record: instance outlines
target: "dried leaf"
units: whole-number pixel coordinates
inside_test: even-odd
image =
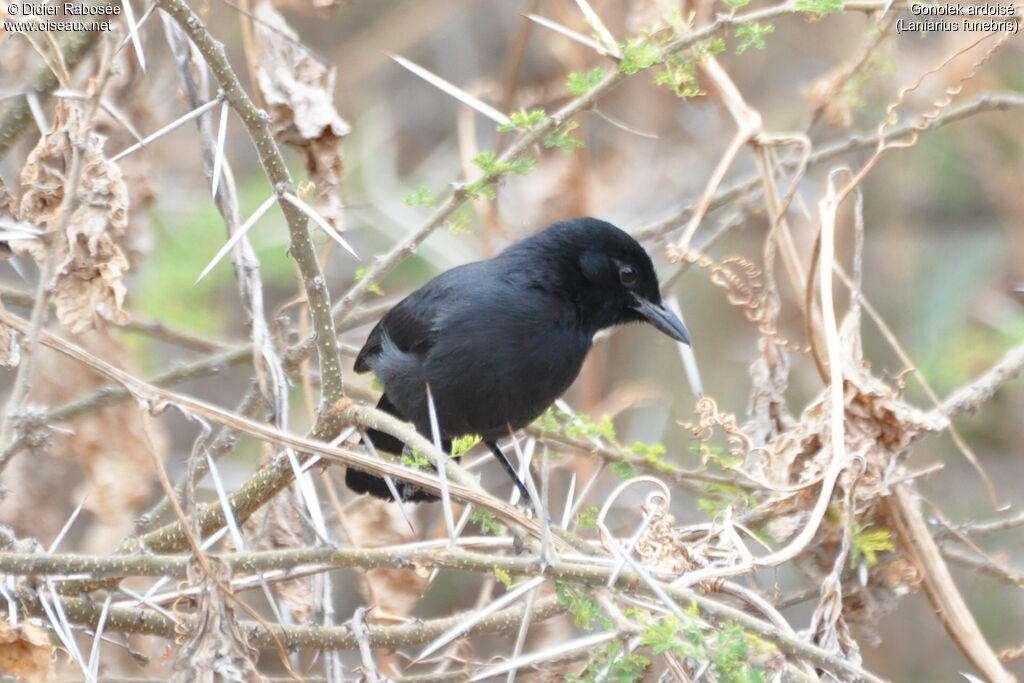
[[[841,591],[838,580],[824,585],[822,597],[812,617],[813,642],[824,649],[858,665],[862,664],[862,659],[859,646],[852,635],[844,613]]]
[[[2,178],[0,178],[0,218],[13,220],[17,220],[18,216],[17,207],[17,201],[13,194],[8,190]],[[12,253],[10,247],[6,241],[0,241],[0,258],[8,258]]]
[[[821,592],[818,605],[813,613],[809,630],[812,635],[813,642],[829,652],[860,665],[862,660],[858,644],[852,637],[844,612],[843,599],[844,595],[842,577],[851,548],[851,533],[847,532],[840,536],[840,549],[828,574],[821,582]],[[848,499],[844,499],[843,506],[848,504]]]
[[[885,586],[893,591],[898,595],[903,595],[917,590],[924,578],[920,567],[906,556],[896,556],[881,565],[875,573],[884,582]]]
[[[139,89],[138,85],[145,76],[134,54],[129,49],[122,49],[115,57],[114,74],[106,89],[107,102],[117,103],[118,111],[133,128],[131,133],[123,124],[110,125],[103,129],[109,136],[107,147],[112,150],[122,150],[137,142],[142,131],[154,130],[161,125],[153,109],[150,91]],[[126,236],[119,243],[133,266],[155,247],[147,209],[157,200],[160,158],[147,154],[131,154],[117,162],[128,190],[130,213]]]
[[[870,366],[863,358],[857,318],[859,311],[853,307],[841,326],[840,346],[844,378],[844,431],[846,452],[857,455],[857,461],[840,475],[837,486],[848,491],[848,499],[840,505],[840,515],[884,528],[889,523],[878,503],[891,493],[891,481],[905,472],[901,462],[911,446],[925,435],[943,430],[946,423],[904,401],[901,386],[893,386],[872,374]],[[916,589],[921,580],[912,564],[892,561],[867,574],[863,587],[858,577],[842,574],[843,566],[835,564],[830,547],[838,551],[843,537],[831,523],[821,526],[814,551],[802,560],[801,567],[825,587],[814,619],[816,643],[852,658],[857,649],[846,624],[853,622],[869,627],[898,603],[898,598]],[[826,388],[804,411],[796,425],[770,439],[759,460],[760,475],[771,484],[807,486],[822,476],[832,457],[830,445],[830,393]],[[806,524],[806,516],[814,495],[784,495],[764,508],[773,518],[768,527],[777,539]]]
[[[20,362],[20,355],[21,349],[18,334],[14,329],[0,322],[0,367],[13,368],[17,366]],[[0,311],[4,310],[2,303],[0,303]]]
[[[52,673],[54,648],[51,644],[47,632],[36,626],[27,623],[11,624],[0,620],[0,673],[17,676],[19,681],[30,683],[50,680]]]
[[[250,517],[243,525],[247,536],[259,550],[273,550],[285,548],[299,548],[305,545],[301,517],[297,509],[293,489],[288,489],[275,497],[256,514]],[[312,576],[274,583],[272,589],[288,607],[297,623],[307,623],[312,612],[313,599]]]
[[[73,332],[78,333],[94,328],[104,319],[122,325],[129,317],[122,307],[126,290],[123,280],[130,266],[118,242],[124,235],[127,222],[128,195],[120,169],[103,155],[104,138],[88,129],[79,103],[62,99],[57,104],[53,126],[32,151],[21,174],[21,182],[25,189],[20,206],[21,219],[50,228],[47,243],[35,240],[19,240],[11,243],[12,250],[18,255],[30,255],[39,263],[43,262],[49,249],[55,249],[57,262],[53,280],[50,284],[58,320]],[[82,166],[76,189],[76,205],[61,234],[54,234],[53,229],[66,191],[73,181],[68,177],[75,148],[82,154]]]
[[[18,219],[17,206],[17,201],[14,195],[6,186],[2,178],[0,178],[0,217],[14,219]]]
[[[315,184],[314,205],[336,230],[342,228],[343,206],[335,191],[343,173],[342,138],[350,132],[350,127],[339,115],[333,104],[335,69],[317,58],[301,44],[296,33],[291,29],[280,14],[266,1],[256,7],[255,40],[256,44],[257,84],[271,116],[274,135],[281,141],[302,149],[305,153],[310,180]]]
[[[26,452],[11,460],[0,476],[0,484],[6,492],[0,502],[0,524],[9,525],[18,536],[42,539],[48,545],[57,535],[78,501],[69,495],[54,496],[55,491],[70,492],[81,479],[81,472],[79,468],[60,458],[48,457],[44,450],[48,444],[50,432],[41,424],[45,417],[38,410],[27,419],[23,414],[18,421],[18,428],[32,440]]]
[[[258,671],[253,661],[259,653],[247,643],[238,628],[233,608],[217,583],[210,576],[202,579],[203,589],[199,597],[199,605],[196,611],[197,619],[191,623],[187,634],[173,661],[170,683],[196,683],[233,682],[243,683],[266,680]],[[227,569],[221,567],[223,583],[227,583]]]
[[[859,478],[853,504],[859,509],[861,503],[869,503],[882,493],[891,472],[891,464],[915,442],[925,435],[942,431],[946,424],[903,400],[900,389],[891,386],[872,374],[860,348],[860,339],[854,327],[843,323],[842,347],[845,387],[844,395],[846,448],[849,453],[859,453],[864,459],[864,469]],[[782,485],[807,483],[822,472],[830,456],[829,449],[822,446],[829,442],[829,392],[825,389],[804,411],[796,426],[772,439],[765,451],[765,476],[769,481]]]
[[[358,500],[348,511],[346,529],[353,547],[370,548],[406,543],[413,540],[404,519],[393,503],[386,503],[366,496]],[[365,584],[369,602],[377,614],[410,616],[429,585],[427,577],[412,569],[381,568],[367,571],[365,575]]]
[[[81,547],[105,551],[130,531],[141,506],[150,498],[153,482],[153,466],[139,408],[129,400],[89,411],[63,424],[71,433],[54,432],[52,454],[61,456],[55,459],[42,450],[32,458],[34,469],[57,467],[72,470],[64,511],[57,510],[61,525],[72,507],[82,500],[96,522],[90,529]],[[79,363],[44,347],[35,366],[30,397],[31,403],[52,406],[62,404],[104,384],[97,376]],[[105,332],[92,332],[72,340],[91,353],[127,371],[135,370],[125,347]],[[17,494],[23,514],[38,514],[38,500],[51,496],[60,479],[48,479],[45,470],[34,476],[28,473],[28,490]],[[155,447],[160,454],[166,450],[166,440],[158,425],[153,424]],[[18,457],[12,466],[23,459]]]
[[[15,83],[23,82],[26,74],[31,73],[30,69],[36,68],[38,59],[30,41],[26,40],[0,40],[0,83],[6,84],[5,89],[13,87]]]
[[[635,545],[634,551],[646,566],[652,566],[679,574],[706,565],[693,557],[703,549],[695,548],[695,543],[682,543],[676,533],[675,518],[664,508],[657,510],[652,520]],[[648,512],[645,505],[644,511]]]
[[[785,397],[789,377],[790,361],[786,348],[777,342],[776,338],[762,334],[758,339],[758,355],[751,364],[748,371],[751,377],[751,389],[747,412],[748,418],[742,429],[756,446],[763,445],[776,436],[792,427],[795,421],[788,410]]]

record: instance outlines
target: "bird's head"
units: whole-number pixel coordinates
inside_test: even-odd
[[[552,254],[556,254],[565,277],[563,281],[579,304],[585,320],[596,330],[627,322],[648,322],[673,339],[688,344],[691,336],[682,321],[662,301],[658,282],[652,261],[641,245],[627,233],[608,222],[586,217],[555,223],[533,237]]]

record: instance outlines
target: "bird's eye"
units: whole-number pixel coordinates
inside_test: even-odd
[[[621,283],[627,287],[636,284],[639,278],[638,272],[632,266],[624,265],[619,268],[619,274]]]

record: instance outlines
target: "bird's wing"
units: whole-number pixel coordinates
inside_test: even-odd
[[[401,351],[422,353],[426,352],[433,343],[433,330],[434,312],[416,304],[413,294],[391,308],[371,331],[366,342],[356,358],[354,368],[357,373],[367,372],[371,367],[371,361],[381,353],[383,341],[386,335]]]
[[[459,287],[472,279],[472,272],[481,263],[471,263],[446,271],[412,293],[389,310],[371,331],[355,362],[354,368],[359,374],[371,369],[373,359],[380,355],[385,335],[401,351],[422,356],[427,354],[436,340],[437,322],[454,307],[458,307],[460,298]]]

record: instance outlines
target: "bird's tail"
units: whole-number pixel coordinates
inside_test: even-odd
[[[348,467],[346,474],[346,485],[352,490],[358,493],[366,493],[383,500],[395,500],[390,489],[382,477]],[[375,449],[379,452],[386,452],[399,457],[402,454],[405,446],[401,441],[393,436],[374,429],[367,429],[367,436],[372,442]],[[429,502],[438,500],[438,496],[407,483],[395,481],[395,487],[404,502]],[[401,419],[405,419],[384,393],[378,402],[377,408]],[[446,441],[445,451],[450,450],[450,442]]]

